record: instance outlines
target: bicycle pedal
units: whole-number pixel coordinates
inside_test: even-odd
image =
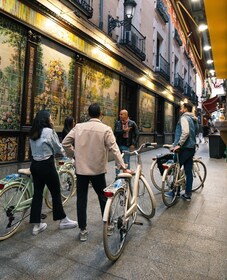
[[[45,214],[41,214],[41,219],[46,219],[47,217],[47,215]]]
[[[134,224],[137,225],[141,225],[142,227],[143,224],[144,223],[135,221]]]

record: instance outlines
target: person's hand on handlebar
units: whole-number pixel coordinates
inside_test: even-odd
[[[176,145],[178,146],[173,146],[170,150],[170,151],[175,152],[179,151],[181,147],[180,145]]]

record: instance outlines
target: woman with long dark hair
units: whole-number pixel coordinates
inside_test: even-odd
[[[77,226],[77,222],[69,219],[65,213],[62,204],[60,190],[60,182],[57,171],[55,166],[54,157],[55,154],[62,154],[64,151],[56,133],[53,128],[50,112],[46,110],[42,110],[37,113],[32,125],[30,132],[30,143],[32,155],[32,161],[30,169],[33,179],[34,189],[30,217],[30,223],[34,224],[32,234],[35,235],[43,231],[47,228],[47,224],[41,222],[41,213],[43,198],[43,191],[46,184],[52,196],[53,212],[53,220],[60,220],[59,229],[73,228]]]
[[[69,116],[67,117],[66,118],[64,122],[64,127],[62,131],[62,141],[65,137],[74,126],[74,121],[73,117]]]

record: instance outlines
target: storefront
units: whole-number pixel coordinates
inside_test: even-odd
[[[28,133],[35,113],[41,109],[50,110],[55,124],[55,128],[60,137],[65,117],[70,115],[75,117],[76,122],[87,121],[87,108],[92,102],[97,102],[101,105],[104,115],[103,122],[113,128],[121,108],[126,108],[131,118],[136,121],[140,129],[140,141],[157,141],[161,144],[165,142],[171,143],[173,138],[173,131],[180,100],[179,96],[175,96],[159,83],[153,83],[148,75],[144,75],[144,69],[137,68],[125,60],[107,52],[102,45],[98,46],[87,36],[77,30],[69,23],[60,20],[54,13],[32,3],[27,5],[15,0],[16,1],[1,1],[0,6],[1,10],[0,17],[0,46],[1,50],[0,63],[0,163],[22,162],[30,160],[29,143]]]

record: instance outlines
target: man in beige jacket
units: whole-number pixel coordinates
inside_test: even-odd
[[[87,205],[88,185],[90,180],[94,189],[98,196],[102,215],[103,215],[106,202],[106,198],[104,195],[103,190],[106,186],[105,174],[107,171],[108,151],[112,151],[118,167],[124,171],[126,171],[126,167],[122,158],[112,130],[110,127],[102,123],[100,119],[101,115],[100,106],[96,103],[90,105],[88,109],[90,120],[84,123],[79,123],[67,134],[62,143],[64,149],[69,157],[75,156],[75,161],[77,180],[77,208],[78,222],[80,230],[80,241],[86,241],[88,233],[87,228]]]

